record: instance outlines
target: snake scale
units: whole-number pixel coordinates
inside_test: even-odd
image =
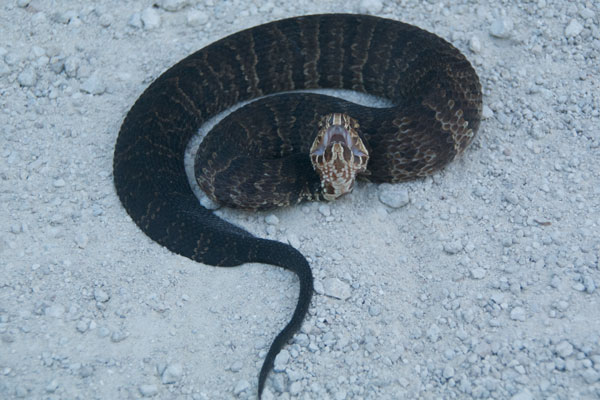
[[[312,144],[323,121],[339,124],[328,128],[325,140],[338,149],[340,158],[355,159],[369,153],[368,167],[362,164],[357,175],[374,182],[400,182],[431,174],[459,155],[472,140],[479,126],[482,106],[481,87],[476,73],[464,56],[449,43],[435,35],[414,26],[373,16],[344,14],[326,14],[291,18],[265,24],[233,34],[194,53],[168,69],[145,90],[128,113],[120,129],[114,153],[114,182],[118,196],[127,212],[144,233],[173,252],[208,265],[228,267],[252,262],[270,264],[290,270],[298,276],[300,285],[298,301],[292,318],[271,344],[259,374],[258,393],[259,398],[276,355],[299,328],[308,309],[313,290],[313,278],[309,264],[301,253],[287,244],[256,237],[219,217],[200,205],[189,184],[184,167],[184,153],[190,139],[205,121],[239,102],[258,99],[232,113],[215,127],[202,142],[196,156],[195,169],[197,182],[210,197],[227,206],[261,210],[302,201],[327,198],[324,174],[311,166],[311,157],[318,161],[333,156],[325,148]],[[327,96],[302,92],[272,95],[276,93],[319,88],[348,89],[388,99],[394,106],[385,108],[369,108]],[[364,147],[348,150],[351,142],[344,129],[355,130]]]

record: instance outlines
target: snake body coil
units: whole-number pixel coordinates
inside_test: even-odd
[[[309,265],[303,255],[289,245],[259,238],[223,220],[201,206],[189,186],[183,162],[186,145],[204,121],[237,103],[266,96],[238,110],[216,126],[202,142],[196,158],[196,179],[209,196],[228,206],[263,209],[322,197],[322,188],[308,155],[321,116],[331,113],[344,113],[357,120],[370,155],[365,178],[375,182],[399,182],[427,175],[447,164],[470,143],[479,126],[481,110],[481,87],[476,73],[462,54],[446,41],[417,27],[386,19],[361,15],[328,14],[293,18],[270,23],[239,32],[218,41],[185,58],[157,78],[138,99],[123,122],[114,152],[114,180],[117,193],[127,212],[144,233],[173,252],[205,264],[228,267],[253,262],[276,265],[294,272],[300,280],[299,300],[291,320],[272,343],[260,372],[258,388],[259,398],[276,355],[299,327],[308,309],[313,289],[313,279]],[[304,93],[267,96],[275,93],[315,88],[349,89],[389,99],[395,105],[391,108],[373,109],[325,96]]]

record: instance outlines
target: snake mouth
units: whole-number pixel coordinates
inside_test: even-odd
[[[324,155],[327,148],[331,147],[335,144],[339,144],[351,150],[353,155],[359,157],[368,155],[363,150],[354,144],[353,136],[350,131],[341,125],[331,125],[326,130],[322,138],[317,145],[312,149],[311,154],[315,156],[320,156]]]
[[[346,114],[335,113],[324,116],[321,120],[319,125],[320,129],[310,150],[310,156],[313,167],[320,177],[323,197],[331,201],[352,190],[356,175],[365,171],[369,156],[368,152],[359,134],[359,126],[358,122]]]
[[[339,125],[334,125],[329,127],[326,132],[324,138],[324,148],[333,145],[334,143],[338,143],[344,145],[349,148],[352,148],[352,140],[348,131],[343,127]]]
[[[311,154],[315,156],[321,156],[325,154],[326,149],[336,143],[340,144],[350,149],[352,148],[352,139],[350,134],[347,129],[342,126],[338,125],[334,125],[328,127],[322,137],[318,142],[316,146],[312,149]]]

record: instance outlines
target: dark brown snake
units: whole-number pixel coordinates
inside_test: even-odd
[[[114,154],[114,180],[117,193],[127,212],[145,234],[171,251],[202,263],[217,266],[234,266],[251,262],[271,264],[293,271],[300,280],[299,299],[291,320],[277,336],[269,349],[259,375],[258,392],[260,396],[276,355],[299,328],[308,309],[313,289],[312,270],[303,255],[287,244],[259,238],[223,220],[199,204],[188,182],[184,167],[184,152],[190,139],[205,121],[236,103],[262,97],[228,116],[209,133],[198,150],[195,169],[199,185],[213,198],[228,206],[262,209],[323,197],[322,186],[308,154],[322,116],[333,113],[349,115],[360,123],[360,134],[370,154],[367,170],[360,174],[374,182],[399,182],[425,176],[441,168],[461,153],[472,140],[479,126],[482,103],[481,87],[476,73],[464,56],[448,42],[417,27],[391,20],[362,15],[329,14],[292,18],[266,24],[233,34],[194,53],[167,70],[148,87],[128,113],[121,127]],[[303,93],[271,95],[280,92],[317,88],[348,89],[385,98],[395,105],[390,108],[368,108],[327,96]]]

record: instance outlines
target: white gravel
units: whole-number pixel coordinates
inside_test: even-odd
[[[285,271],[260,264],[227,269],[203,266],[165,250],[142,234],[121,207],[112,185],[112,151],[123,116],[151,80],[187,54],[230,33],[277,18],[318,12],[361,11],[414,23],[454,42],[475,65],[484,86],[485,118],[478,137],[465,156],[434,177],[392,188],[360,183],[354,193],[331,204],[311,204],[259,214],[219,210],[219,214],[260,235],[291,243],[311,261],[317,290],[302,330],[285,350],[267,384],[264,399],[390,399],[407,398],[600,399],[600,153],[600,5],[591,1],[539,1],[494,3],[363,0],[350,7],[341,1],[262,2],[199,0],[50,2],[39,0],[7,0],[0,3],[0,341],[0,398],[117,398],[254,399],[258,372],[270,341],[290,317],[297,295],[297,278]]]

